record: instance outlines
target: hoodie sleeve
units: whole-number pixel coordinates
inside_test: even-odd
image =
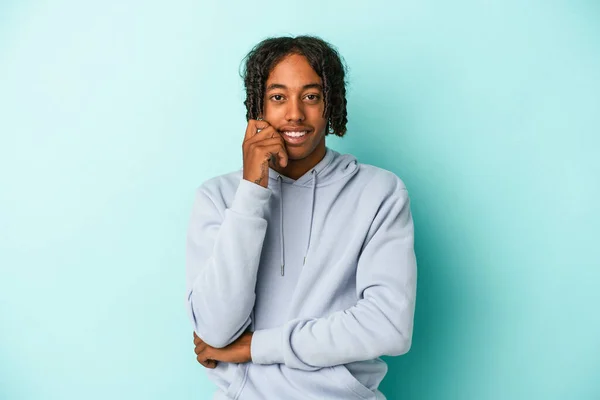
[[[394,356],[405,354],[411,346],[416,295],[417,268],[414,247],[414,231],[407,190],[402,185],[397,187],[382,203],[372,223],[357,264],[357,303],[348,309],[335,312],[325,317],[294,319],[280,327],[255,331],[251,343],[252,362],[258,364],[270,364],[281,363],[293,369],[315,370],[324,367],[377,358],[383,355]]]
[[[197,189],[188,228],[186,247],[186,309],[196,334],[209,345],[216,348],[223,348],[238,338],[251,323],[251,314],[255,301],[255,289],[259,262],[267,227],[266,213],[271,190],[246,180],[241,179],[230,208],[226,209],[219,209],[202,186]]]

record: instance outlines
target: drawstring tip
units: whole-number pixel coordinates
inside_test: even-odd
[[[281,267],[281,276],[284,276],[284,264],[282,264]]]
[[[305,265],[306,257],[307,256],[304,256],[303,265]]]

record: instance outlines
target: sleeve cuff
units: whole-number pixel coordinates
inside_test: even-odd
[[[239,184],[230,209],[241,214],[255,216],[263,218],[267,210],[269,197],[270,199],[271,190],[262,186],[242,178]]]
[[[251,343],[251,358],[253,363],[258,364],[284,364],[282,338],[282,328],[272,328],[270,329],[258,330],[253,333]]]

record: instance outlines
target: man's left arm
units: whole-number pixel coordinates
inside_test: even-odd
[[[336,312],[322,318],[294,319],[280,327],[254,331],[250,347],[252,362],[258,364],[271,364],[280,363],[292,368],[310,370],[357,361],[373,359],[384,355],[395,356],[407,353],[411,346],[416,296],[417,265],[414,249],[414,228],[408,193],[402,183],[396,182],[396,187],[383,202],[372,224],[357,264],[357,284],[358,302],[348,309]]]

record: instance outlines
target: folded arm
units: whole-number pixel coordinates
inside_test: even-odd
[[[280,327],[255,331],[251,343],[252,362],[259,364],[269,364],[280,363],[292,368],[310,370],[357,361],[373,359],[383,355],[395,356],[406,353],[411,346],[416,293],[416,259],[414,251],[414,231],[407,190],[399,184],[383,202],[371,226],[357,265],[357,294],[359,299],[356,304],[348,309],[336,312],[322,318],[294,319]]]

